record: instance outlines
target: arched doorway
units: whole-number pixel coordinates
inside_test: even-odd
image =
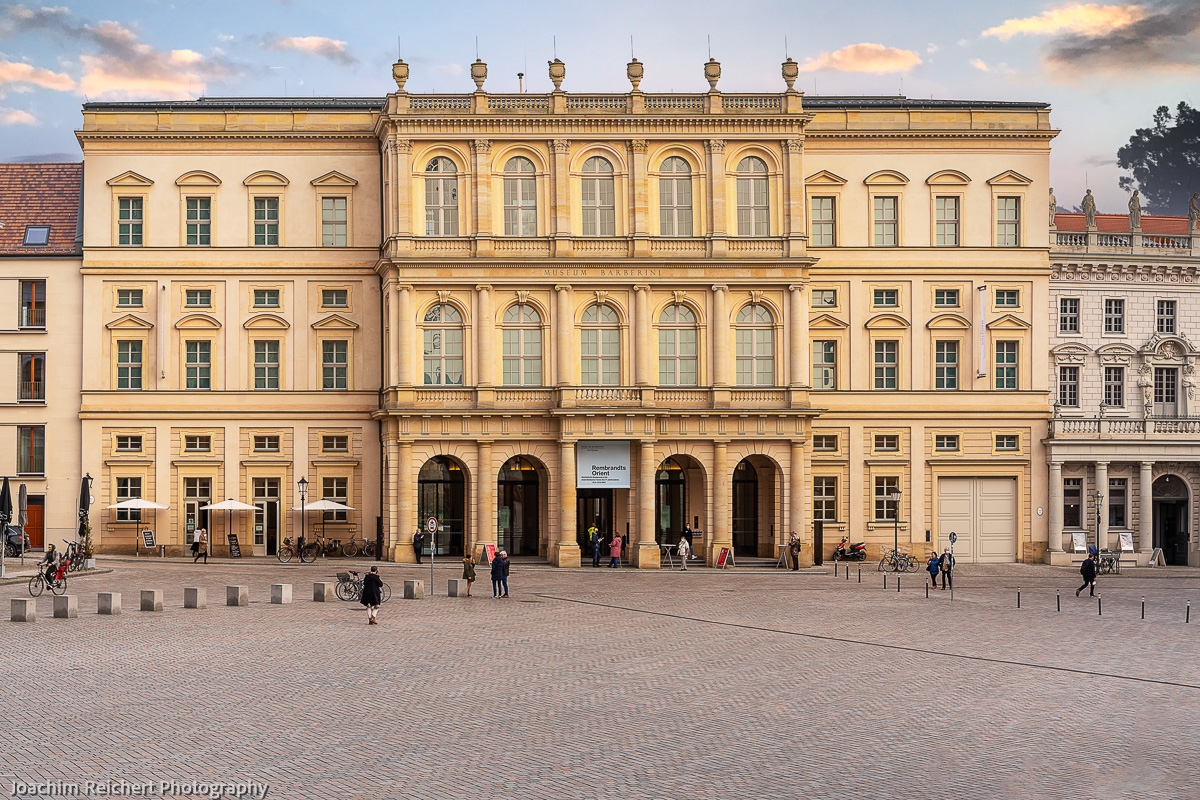
[[[687,520],[687,480],[683,465],[676,459],[672,457],[663,461],[656,472],[655,484],[656,492],[656,541],[662,544],[674,544],[679,542],[683,528]]]
[[[759,525],[758,520],[758,496],[759,492],[757,471],[748,459],[744,459],[735,468],[733,480],[733,506],[732,535],[735,555],[754,557],[758,556]]]
[[[1153,512],[1154,546],[1162,549],[1166,565],[1186,566],[1188,562],[1188,533],[1189,527],[1188,516],[1189,494],[1186,481],[1175,475],[1162,475],[1153,483]]]
[[[463,469],[456,461],[444,456],[437,456],[425,462],[418,475],[418,521],[422,526],[429,517],[437,518],[442,529],[428,541],[429,551],[441,556],[462,556],[464,551],[464,540],[466,517],[466,479]]]
[[[517,456],[506,462],[499,472],[498,485],[498,546],[513,556],[522,555],[538,555],[540,534],[540,497],[538,473],[534,464],[527,458]]]

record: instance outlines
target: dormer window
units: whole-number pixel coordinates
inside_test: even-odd
[[[23,243],[26,246],[48,246],[50,226],[37,226],[31,225],[26,227]]]

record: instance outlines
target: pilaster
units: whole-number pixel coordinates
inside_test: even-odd
[[[732,478],[728,465],[728,443],[722,439],[713,442],[713,526],[707,558],[709,566],[715,565],[717,555],[721,547],[732,547],[731,509],[732,491]]]
[[[475,230],[475,253],[477,257],[486,258],[493,256],[492,210],[491,199],[491,165],[490,161],[491,141],[484,139],[477,139],[472,142],[472,154],[473,158],[471,178],[474,192]]]
[[[1153,548],[1153,462],[1144,461],[1140,463],[1139,478],[1139,529],[1137,547],[1141,552],[1150,552]]]
[[[655,511],[656,507],[655,488],[655,476],[656,468],[654,448],[655,440],[642,440],[639,447],[638,496],[638,538],[635,552],[629,553],[630,559],[639,569],[660,569],[660,548],[655,538]]]
[[[576,537],[576,480],[575,447],[574,442],[564,441],[560,443],[559,484],[559,523],[556,541],[549,558],[556,567],[580,568],[581,553]]]

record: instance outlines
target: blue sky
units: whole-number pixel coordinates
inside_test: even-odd
[[[1050,102],[1060,137],[1055,141],[1051,175],[1061,205],[1074,206],[1089,185],[1103,210],[1124,211],[1126,195],[1117,188],[1116,151],[1159,105],[1200,104],[1200,0],[1083,3],[1012,0],[1007,4],[933,0],[677,2],[619,0],[601,5],[536,2],[419,2],[272,0],[169,2],[165,0],[55,0],[55,5],[0,2],[0,160],[80,157],[73,131],[81,121],[79,104],[88,99],[174,99],[207,96],[381,96],[393,88],[389,69],[399,50],[412,69],[411,92],[465,92],[473,89],[467,70],[477,51],[489,67],[488,91],[516,92],[518,72],[526,72],[529,91],[548,91],[546,62],[555,52],[567,64],[567,91],[626,91],[630,42],[645,67],[644,91],[703,91],[702,66],[709,48],[724,70],[719,87],[726,91],[780,91],[784,50],[803,67],[797,88],[809,93]]]

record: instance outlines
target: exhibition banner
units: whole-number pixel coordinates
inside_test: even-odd
[[[576,464],[577,488],[630,488],[630,441],[581,441],[576,443]]]

